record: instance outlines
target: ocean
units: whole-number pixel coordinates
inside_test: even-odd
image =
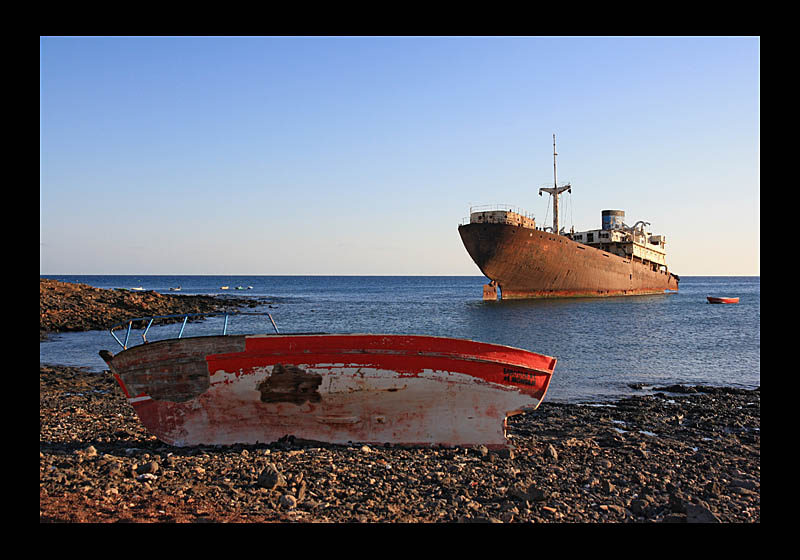
[[[482,285],[488,281],[482,276],[81,276],[44,275],[57,280],[83,283],[100,288],[140,288],[165,293],[226,295],[266,299],[258,307],[244,310],[270,312],[281,333],[300,332],[418,334],[455,337],[513,346],[556,357],[558,361],[546,401],[566,403],[607,402],[626,396],[648,394],[654,387],[676,384],[726,386],[752,389],[760,386],[760,277],[681,277],[680,292],[645,296],[482,302]],[[57,334],[40,343],[40,363],[87,367],[96,372],[107,368],[97,352],[102,349],[118,352],[121,348],[107,331]],[[243,316],[229,319],[228,334],[275,332],[267,316]],[[183,336],[222,334],[223,318],[213,318],[187,325]],[[177,336],[180,325],[153,326],[147,334],[148,342]],[[739,296],[740,304],[708,305],[705,296]],[[169,291],[180,285],[181,292]]]

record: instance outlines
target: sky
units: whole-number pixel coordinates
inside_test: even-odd
[[[627,225],[647,220],[653,233],[666,235],[669,269],[679,275],[760,275],[760,38],[753,37],[40,37],[40,274],[385,275],[482,275],[463,247],[457,227],[475,205],[510,204],[534,214],[538,225],[552,225],[550,198],[537,190],[553,184],[553,133],[557,142],[558,183],[571,183],[573,192],[561,198],[561,224],[580,230],[600,228],[602,209],[625,210]]]

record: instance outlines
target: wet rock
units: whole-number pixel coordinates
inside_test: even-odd
[[[658,387],[654,387],[654,391],[662,391],[674,393],[679,393],[683,394],[696,393],[697,389],[691,386],[677,385],[670,385],[672,386]]]

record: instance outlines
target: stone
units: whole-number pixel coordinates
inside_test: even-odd
[[[687,523],[720,523],[719,519],[708,507],[697,504],[688,504],[685,506],[686,514],[686,519]]]
[[[630,508],[633,513],[639,515],[644,515],[647,510],[649,506],[649,501],[645,499],[636,499],[632,500]]]
[[[293,496],[289,494],[284,494],[286,495],[282,495],[279,502],[281,507],[288,509],[294,509],[297,504],[297,499]]]
[[[136,469],[136,473],[141,474],[156,473],[159,469],[158,463],[154,461],[150,461],[140,465]]]
[[[616,486],[608,480],[602,480],[600,486],[601,490],[605,493],[611,493],[615,491],[616,490]]]
[[[257,482],[258,486],[269,490],[273,490],[280,487],[286,486],[286,479],[277,469],[274,464],[268,463],[266,467],[260,472]]]

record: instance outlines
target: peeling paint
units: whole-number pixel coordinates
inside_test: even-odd
[[[305,402],[319,402],[321,398],[318,389],[323,380],[321,375],[308,373],[298,367],[289,364],[283,365],[279,363],[273,367],[271,375],[262,381],[257,387],[261,395],[261,401],[266,403],[279,402],[287,402],[299,405]]]

